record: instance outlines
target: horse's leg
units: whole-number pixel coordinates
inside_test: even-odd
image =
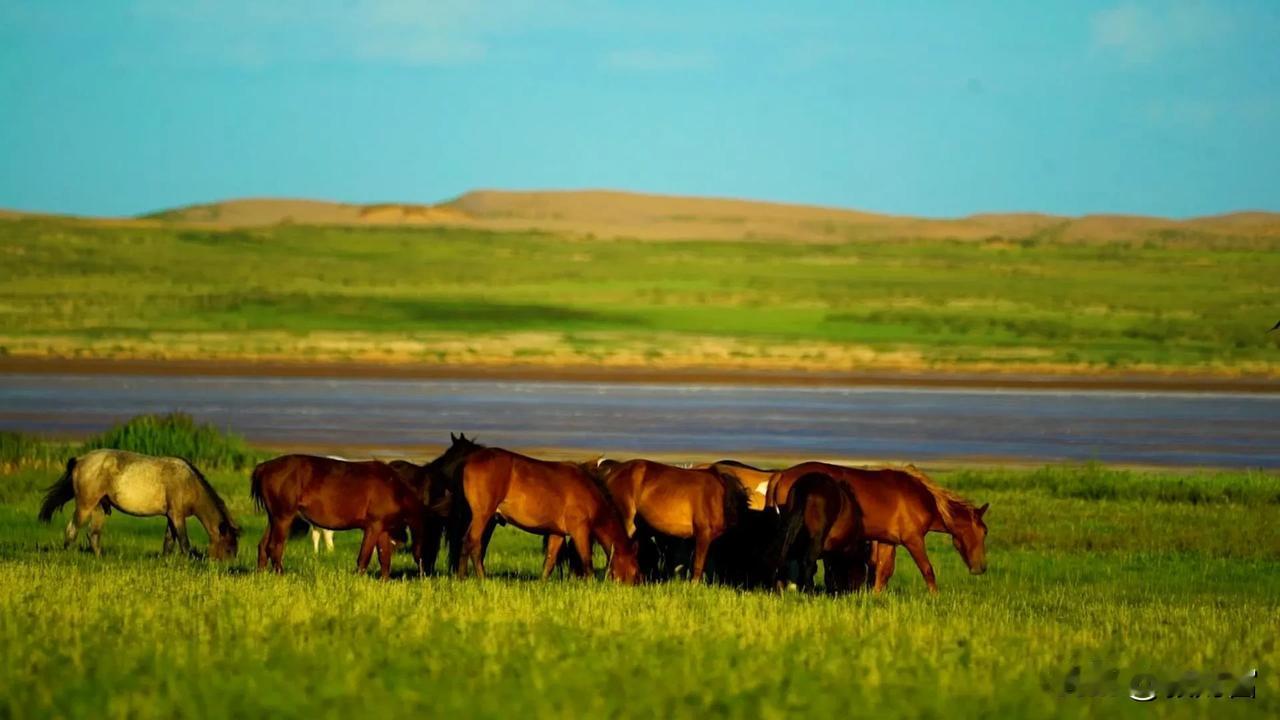
[[[418,521],[411,524],[411,549],[418,577],[426,576],[428,569],[425,565],[424,559],[428,523],[419,517]],[[431,556],[433,567],[435,556]]]
[[[186,518],[180,513],[172,513],[169,517],[173,527],[173,531],[180,548],[184,554],[191,554],[191,548],[189,539],[186,528]]]
[[[473,508],[473,516],[464,539],[463,550],[460,560],[460,576],[465,577],[467,570],[468,563],[474,566],[477,577],[482,579],[486,576],[483,561],[485,545],[485,538],[491,536],[493,530],[489,528],[492,517],[492,511],[487,512]]]
[[[830,595],[842,594],[849,591],[851,587],[851,577],[853,570],[853,562],[845,555],[839,552],[832,552],[823,556],[822,560],[824,567],[824,588],[826,593]]]
[[[584,522],[580,527],[574,528],[571,532],[571,536],[580,561],[579,576],[585,578],[594,578],[594,570],[592,560],[592,539],[589,525]]]
[[[79,529],[89,520],[94,509],[99,507],[98,501],[88,504],[83,504],[77,497],[75,510],[65,530],[64,549],[69,547],[75,543],[78,536]]]
[[[850,592],[860,592],[868,588],[874,583],[875,571],[875,558],[876,544],[868,541],[861,541],[856,543],[849,560],[850,564],[848,582]]]
[[[106,521],[106,515],[103,509],[99,506],[95,506],[91,514],[89,539],[91,548],[96,556],[101,557],[101,545],[100,538],[102,529]]]
[[[804,573],[801,579],[801,589],[807,592],[812,592],[816,586],[816,577],[818,562],[821,556],[825,538],[825,532],[821,538],[811,539],[804,558]]]
[[[905,545],[923,576],[930,593],[934,594],[938,593],[934,570],[927,555],[923,536],[915,538],[908,539]]]
[[[560,551],[564,543],[564,537],[556,534],[551,534],[546,536],[545,545],[545,560],[541,578],[544,582],[548,579],[555,568]]]
[[[361,575],[365,574],[373,552],[375,547],[384,531],[380,524],[374,524],[365,528],[360,549],[357,558],[357,563],[356,574]]]
[[[172,525],[166,517],[166,523],[164,539],[162,550],[162,556],[168,556],[172,551],[175,540]]]
[[[310,536],[313,546],[313,554],[318,554],[321,540],[321,532],[313,525],[310,531]]]
[[[481,557],[487,557],[487,550],[490,544],[492,538],[499,524],[496,519],[491,519],[486,525],[481,545]]]
[[[266,568],[268,561],[268,556],[270,545],[270,539],[273,532],[274,523],[269,513],[268,514],[267,523],[258,546],[258,558],[257,569],[260,571]]]
[[[295,515],[291,513],[286,517],[274,518],[269,527],[269,539],[267,539],[267,549],[271,562],[273,571],[282,574],[284,572],[282,560],[291,526]]]
[[[701,581],[704,570],[709,548],[714,538],[709,528],[703,527],[695,527],[694,531],[695,535],[695,550],[691,578],[691,582],[696,583]]]
[[[882,593],[893,574],[896,560],[896,545],[880,541],[877,545],[875,568],[875,579],[873,592],[877,594]]]
[[[332,530],[324,529],[322,533],[325,546],[327,552],[334,552],[334,531]]]
[[[377,542],[377,549],[382,580],[387,580],[390,576],[393,553],[394,553],[390,536],[388,533],[384,532],[379,535]]]

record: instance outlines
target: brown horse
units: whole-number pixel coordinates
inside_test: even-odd
[[[251,494],[256,505],[267,512],[269,522],[259,545],[258,569],[265,569],[269,558],[275,571],[283,573],[282,558],[291,527],[298,516],[312,525],[333,530],[361,529],[364,534],[357,560],[357,573],[365,573],[375,547],[378,553],[382,579],[389,578],[392,554],[392,536],[411,532],[413,553],[419,572],[423,573],[423,542],[426,531],[426,509],[418,492],[386,464],[378,461],[355,462],[305,455],[286,455],[259,464],[252,473]]]
[[[579,557],[578,572],[584,577],[592,576],[592,542],[599,542],[607,551],[609,576],[631,585],[639,581],[635,544],[626,534],[620,519],[604,488],[577,463],[543,461],[498,448],[486,448],[463,438],[453,438],[452,447],[433,464],[443,473],[452,465],[454,479],[449,543],[458,549],[456,572],[465,577],[470,563],[480,578],[485,577],[484,558],[487,541],[496,519],[547,539],[542,579],[550,576],[566,537],[571,538]]]
[[[930,591],[937,593],[935,574],[926,552],[925,535],[929,532],[942,532],[952,535],[954,545],[973,574],[981,574],[986,571],[985,542],[987,527],[983,519],[989,505],[975,508],[970,502],[935,484],[916,469],[859,469],[818,462],[807,462],[776,473],[770,481],[767,498],[770,507],[785,507],[793,485],[799,478],[814,472],[827,474],[844,484],[852,493],[862,510],[866,537],[878,544],[875,554],[876,575],[874,590],[882,592],[893,572],[895,546],[904,545],[917,565]]]
[[[826,589],[831,593],[852,591],[864,580],[867,557],[861,509],[849,489],[825,473],[811,472],[799,478],[792,486],[786,503],[781,508],[782,524],[769,558],[774,582],[782,587],[781,569],[789,561],[799,562],[800,571],[797,583],[802,590],[812,591],[819,559],[823,560],[826,571]]]
[[[739,521],[748,506],[748,493],[734,478],[722,476],[712,469],[685,469],[646,460],[633,460],[625,462],[601,462],[598,470],[620,510],[628,535],[634,536],[638,518],[658,533],[677,538],[691,538],[695,541],[691,581],[701,581],[711,544]]]

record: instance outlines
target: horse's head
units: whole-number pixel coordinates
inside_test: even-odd
[[[451,444],[442,454],[421,468],[418,472],[421,477],[424,472],[431,482],[444,481],[451,479],[459,464],[472,453],[484,447],[462,433],[457,435],[450,433]]]
[[[964,559],[972,574],[977,575],[983,574],[987,568],[985,549],[985,543],[987,528],[983,518],[989,507],[989,503],[977,508],[966,507],[963,512],[956,514],[951,530],[954,546]]]
[[[210,557],[215,560],[234,560],[238,553],[238,539],[241,532],[240,528],[228,518],[221,520],[216,529],[216,536],[211,538],[209,553]]]
[[[638,544],[633,538],[627,540],[610,548],[608,562],[608,575],[619,582],[630,585],[640,584],[641,580],[638,562]]]

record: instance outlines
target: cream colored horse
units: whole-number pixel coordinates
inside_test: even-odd
[[[38,518],[45,523],[67,502],[75,500],[75,511],[65,530],[65,547],[75,543],[80,527],[90,522],[89,544],[96,555],[101,555],[100,535],[107,515],[113,508],[133,516],[166,516],[167,522],[163,551],[168,555],[176,541],[184,552],[191,553],[185,520],[193,514],[204,527],[210,539],[209,555],[215,559],[234,559],[238,549],[239,529],[220,497],[199,471],[185,459],[169,457],[154,457],[120,450],[102,449],[68,460],[64,475],[48,489]]]

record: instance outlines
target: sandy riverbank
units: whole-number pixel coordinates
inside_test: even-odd
[[[676,368],[610,367],[577,365],[559,366],[533,365],[480,366],[417,364],[256,361],[248,360],[169,360],[0,357],[0,374],[73,374],[96,375],[333,377],[379,379],[436,379],[685,384],[724,384],[797,386],[973,388],[996,389],[1119,390],[1177,392],[1280,392],[1280,378],[1255,375],[1221,376],[1174,373],[1091,373],[1085,374],[985,373],[938,371],[807,371]]]

